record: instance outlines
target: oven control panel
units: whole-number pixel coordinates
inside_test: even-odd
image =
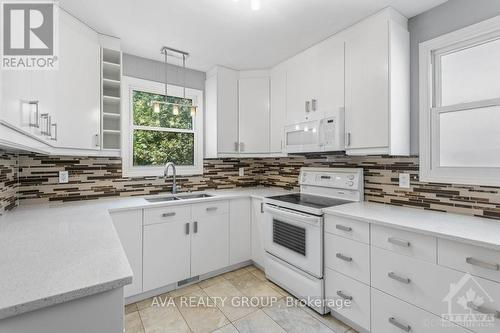
[[[316,186],[330,188],[343,189],[358,190],[362,188],[363,184],[363,178],[362,169],[354,168],[351,169],[347,168],[330,168],[326,169],[304,168],[301,170],[300,181],[300,185]]]

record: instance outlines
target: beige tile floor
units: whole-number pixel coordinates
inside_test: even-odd
[[[355,333],[355,331],[329,315],[323,316],[308,308],[293,306],[285,303],[285,297],[290,295],[276,285],[266,279],[262,271],[253,266],[250,266],[217,276],[183,288],[179,289],[139,302],[125,306],[125,333],[132,333],[216,333],[281,333],[285,332],[294,333],[306,332],[311,333]],[[240,300],[245,297],[263,301],[259,304],[248,304],[240,305],[228,299]],[[269,299],[275,300],[269,304]]]

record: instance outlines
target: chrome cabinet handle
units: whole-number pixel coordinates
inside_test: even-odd
[[[310,112],[310,103],[311,105],[310,101],[306,101],[305,104],[305,112],[308,113]]]
[[[393,325],[398,328],[406,332],[410,332],[411,331],[411,327],[410,325],[406,325],[399,322],[396,318],[392,317],[390,317],[388,321]]]
[[[345,294],[341,291],[339,291],[341,290],[337,291],[337,295],[342,298],[346,300],[352,301],[353,299],[353,297],[351,296],[349,296]]]
[[[351,232],[352,230],[352,228],[350,227],[345,226],[337,224],[336,227],[336,229],[348,232]]]
[[[312,111],[317,111],[317,101],[316,99],[312,99],[311,102],[311,107]]]
[[[346,134],[346,147],[349,147],[351,144],[351,134],[352,133],[348,132]]]
[[[491,309],[487,309],[486,307],[480,306],[475,305],[473,302],[468,302],[467,305],[467,307],[473,310],[483,314],[488,314],[492,315],[496,318],[500,318],[500,311],[493,310]]]
[[[195,220],[193,229],[194,233],[197,233],[198,231],[198,222],[196,221]]]
[[[391,244],[403,247],[410,247],[410,242],[405,240],[392,237],[390,237],[386,240]]]
[[[466,263],[483,268],[491,270],[498,271],[500,270],[500,265],[498,264],[490,263],[479,260],[472,257],[467,257],[466,259]]]
[[[237,153],[239,149],[239,144],[240,143],[236,142],[234,144],[234,149]]]
[[[214,211],[218,209],[218,207],[208,207],[207,206],[206,211]]]
[[[389,272],[388,275],[388,277],[392,279],[405,284],[408,284],[412,281],[408,278],[402,277],[398,275],[393,272]]]
[[[164,213],[163,212],[162,217],[171,217],[176,215],[176,212],[169,212],[168,213]]]
[[[30,111],[30,119],[29,126],[32,127],[39,128],[40,124],[39,119],[39,101],[35,100],[32,100],[27,102],[30,106],[33,105],[35,106],[34,118],[34,122],[31,122],[31,108]]]
[[[336,257],[347,262],[351,262],[353,261],[352,257],[349,257],[344,255],[340,253],[336,253]]]
[[[56,141],[58,140],[58,128],[57,123],[51,124],[52,127],[54,127],[54,136],[51,136],[51,140]]]
[[[240,148],[240,152],[243,152],[244,150],[244,143],[242,142],[241,141],[239,145]]]
[[[189,223],[186,223],[185,226],[185,231],[186,235],[189,235],[190,233],[190,227]]]
[[[100,146],[100,138],[99,134],[95,134],[95,146],[98,147]]]
[[[46,136],[50,136],[50,129],[51,131],[50,124],[50,116],[48,113],[44,113],[40,115],[41,120],[43,121],[41,125],[42,128],[41,128],[40,132],[41,134]]]
[[[262,201],[260,204],[260,209],[261,213],[264,213],[264,204]]]

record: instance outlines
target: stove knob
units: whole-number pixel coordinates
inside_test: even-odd
[[[354,182],[352,181],[348,181],[347,184],[348,186],[352,187],[354,184]]]
[[[354,175],[348,175],[348,179],[350,180],[354,180],[355,176],[354,178]]]

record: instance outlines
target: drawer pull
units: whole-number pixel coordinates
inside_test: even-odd
[[[206,211],[214,211],[218,209],[218,207],[208,207],[207,206]]]
[[[186,235],[189,235],[190,233],[190,227],[189,223],[186,223],[185,226],[185,231]]]
[[[196,221],[195,220],[193,229],[194,233],[198,233],[198,222]]]
[[[349,257],[344,255],[340,253],[336,253],[336,257],[347,262],[351,262],[353,261],[352,257]]]
[[[473,310],[483,314],[487,314],[492,315],[496,318],[500,318],[500,312],[495,310],[488,309],[484,307],[475,305],[473,302],[468,302],[467,305],[467,307]]]
[[[410,325],[406,325],[399,322],[396,318],[392,317],[390,318],[389,319],[389,323],[390,323],[396,327],[406,332],[410,332],[411,331],[411,327]]]
[[[348,232],[351,232],[352,230],[352,228],[350,227],[345,226],[337,224],[336,227],[336,229]]]
[[[410,247],[411,244],[408,241],[392,237],[389,237],[387,241],[392,244],[395,245],[403,247]]]
[[[352,301],[353,299],[353,297],[351,296],[349,296],[345,294],[341,291],[337,291],[337,295],[342,298],[346,300]]]
[[[170,212],[168,213],[164,213],[163,212],[162,217],[171,217],[176,215],[176,212]]]
[[[408,284],[412,281],[408,278],[402,277],[398,275],[393,272],[389,272],[388,275],[388,277],[392,279],[405,284]]]
[[[467,257],[466,259],[466,263],[483,268],[491,270],[498,271],[500,270],[500,265],[498,264],[488,263],[471,257]]]

